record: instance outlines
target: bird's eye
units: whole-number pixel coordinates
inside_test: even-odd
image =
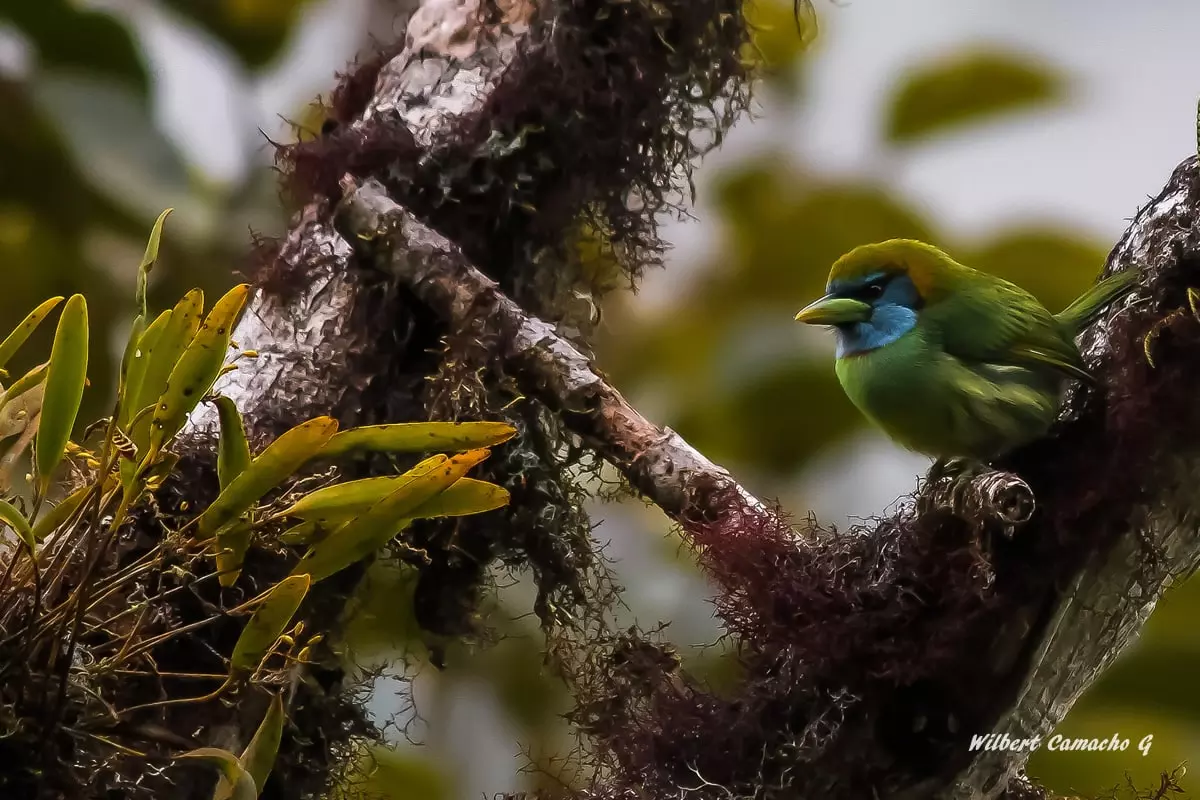
[[[878,299],[884,292],[884,287],[882,283],[878,282],[873,282],[863,287],[861,294],[864,299],[871,300]]]

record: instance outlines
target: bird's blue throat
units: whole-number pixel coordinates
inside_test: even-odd
[[[867,321],[836,326],[838,358],[857,355],[872,351],[896,341],[916,326],[922,299],[914,284],[907,274],[886,275],[880,273],[866,276],[850,284],[833,283],[829,288],[831,293],[852,297],[860,296],[864,287],[884,281],[881,294],[870,299],[862,298],[872,306],[872,315]]]
[[[889,303],[875,306],[869,321],[836,327],[838,358],[862,354],[879,348],[896,341],[915,327],[917,320],[917,312],[912,308],[898,304]]]

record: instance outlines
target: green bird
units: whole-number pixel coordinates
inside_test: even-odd
[[[1053,315],[1034,296],[1011,282],[964,266],[936,247],[915,240],[897,239],[858,247],[837,260],[830,272],[826,295],[798,312],[796,321],[833,327],[837,336],[836,374],[846,394],[864,415],[900,445],[942,460],[961,459],[988,462],[1043,435],[1057,418],[1065,379],[1091,380],[1074,340],[1080,330],[1109,304],[1132,288],[1137,274],[1129,269],[1099,282],[1061,312]]]

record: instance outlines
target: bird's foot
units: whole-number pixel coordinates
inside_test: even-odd
[[[974,477],[988,470],[988,465],[971,457],[938,458],[932,466],[927,476],[924,489],[921,493],[922,501],[918,509],[922,511],[930,511],[936,508],[959,509],[962,505],[962,500]]]
[[[927,481],[932,485],[942,481],[949,481],[953,483],[967,481],[988,469],[988,465],[976,459],[960,457],[940,458],[936,460],[930,470]]]
[[[1188,308],[1189,309],[1179,308],[1153,323],[1149,330],[1143,338],[1143,348],[1147,363],[1152,369],[1157,367],[1153,357],[1152,348],[1164,330],[1168,328],[1178,320],[1186,316],[1188,310],[1196,321],[1200,323],[1200,290],[1188,286],[1187,292]]]

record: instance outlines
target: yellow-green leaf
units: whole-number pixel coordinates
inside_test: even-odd
[[[176,760],[188,759],[210,764],[217,769],[225,786],[225,791],[214,795],[214,800],[256,800],[259,793],[252,776],[245,770],[237,756],[223,749],[208,747],[195,749],[177,756]]]
[[[141,408],[135,407],[139,399],[146,376],[153,348],[156,342],[166,328],[172,316],[172,309],[162,311],[155,320],[142,331],[136,321],[127,346],[124,380],[119,397],[120,407],[120,422],[124,427]]]
[[[147,458],[152,458],[183,426],[188,415],[207,392],[219,375],[228,351],[233,328],[249,296],[250,287],[246,284],[240,284],[229,291],[216,303],[171,371],[164,391],[160,397],[153,413],[147,447]]]
[[[135,391],[131,388],[131,395],[134,399],[129,408],[129,420],[148,407],[156,404],[166,390],[169,377],[198,330],[202,320],[204,297],[202,290],[194,289],[187,293],[165,317],[161,316],[147,330],[143,337],[142,353],[147,359],[143,375]],[[141,452],[148,444],[151,425],[151,415],[144,415],[127,432]],[[162,327],[151,337],[158,320],[162,320]]]
[[[280,543],[291,546],[306,545],[325,537],[331,529],[315,522],[305,521],[283,532],[279,537]],[[333,523],[334,527],[341,525],[346,519],[339,519]]]
[[[135,298],[135,316],[122,358],[118,394],[124,407],[128,394],[126,387],[130,378],[130,367],[137,358],[149,314],[147,303],[148,275],[157,261],[163,226],[166,218],[173,210],[168,208],[156,219],[149,238],[146,249],[136,275]],[[123,409],[119,418],[122,422],[132,414],[128,409]]]
[[[63,455],[77,417],[85,385],[88,359],[88,318],[86,302],[82,295],[76,294],[67,301],[60,317],[46,374],[46,384],[41,417],[35,444],[35,463],[42,493],[49,487],[53,474]]]
[[[971,51],[950,56],[908,72],[894,95],[885,116],[884,135],[889,142],[901,144],[912,143],[960,126],[1052,102],[1062,96],[1064,89],[1062,78],[1050,68],[1023,55],[991,51]]]
[[[39,517],[33,527],[33,534],[35,541],[41,542],[51,533],[68,520],[75,512],[93,487],[89,485],[84,485],[75,490],[47,512]]]
[[[444,491],[417,508],[411,515],[415,519],[464,516],[482,513],[506,506],[511,498],[507,489],[493,483],[464,477],[458,480]]]
[[[44,380],[48,367],[48,363],[42,363],[25,374],[11,385],[0,397],[0,405],[6,404],[20,396],[39,383]]]
[[[167,208],[157,218],[152,228],[142,260],[139,265],[137,286],[135,298],[139,312],[143,314],[147,313],[146,304],[146,278],[158,260],[163,228],[166,218],[173,212],[174,208]]]
[[[397,488],[406,480],[405,476],[384,476],[357,480],[326,487],[309,493],[283,511],[278,516],[296,517],[318,523],[341,523],[366,511]],[[461,478],[445,490],[422,505],[408,516],[415,518],[427,518],[447,516],[462,516],[480,513],[502,507],[508,503],[509,493],[504,488],[492,483],[469,478]]]
[[[236,642],[230,661],[231,674],[236,676],[254,670],[289,626],[312,582],[308,575],[291,575],[268,590]]]
[[[508,423],[481,421],[477,422],[428,422],[388,424],[357,427],[338,433],[321,453],[321,457],[337,457],[353,451],[404,453],[437,452],[457,452],[494,446],[510,439],[516,434],[516,429]]]
[[[242,566],[252,538],[252,529],[249,524],[242,522],[227,526],[215,535],[216,563],[219,572],[218,581],[223,587],[232,587],[241,573]]]
[[[273,697],[262,722],[241,757],[241,763],[254,780],[259,792],[262,792],[275,763],[282,738],[285,716],[282,695],[277,693]]]
[[[128,382],[130,369],[138,351],[138,345],[146,329],[146,320],[144,315],[139,314],[134,317],[121,361],[118,385],[118,398],[124,399],[127,395],[126,386]],[[121,414],[125,414],[122,409]]]
[[[363,513],[349,520],[313,546],[292,571],[293,575],[310,574],[315,583],[371,555],[411,522],[411,513],[445,490],[488,455],[488,450],[475,450],[450,458],[440,455],[427,459],[405,474],[394,490]]]
[[[209,536],[239,517],[268,492],[277,487],[324,446],[337,430],[337,421],[327,415],[309,420],[294,427],[277,438],[234,479],[199,518],[196,524],[201,538]]]
[[[220,424],[220,433],[218,445],[217,467],[219,484],[222,489],[245,470],[251,460],[251,454],[241,415],[232,399],[224,396],[218,396],[214,401],[217,408]]]
[[[0,343],[0,368],[4,368],[11,358],[28,339],[41,323],[62,301],[64,297],[56,296],[45,301],[27,315],[23,321]]]
[[[36,549],[36,537],[28,520],[13,504],[5,500],[0,499],[0,521],[8,524],[28,548],[31,555]]]

